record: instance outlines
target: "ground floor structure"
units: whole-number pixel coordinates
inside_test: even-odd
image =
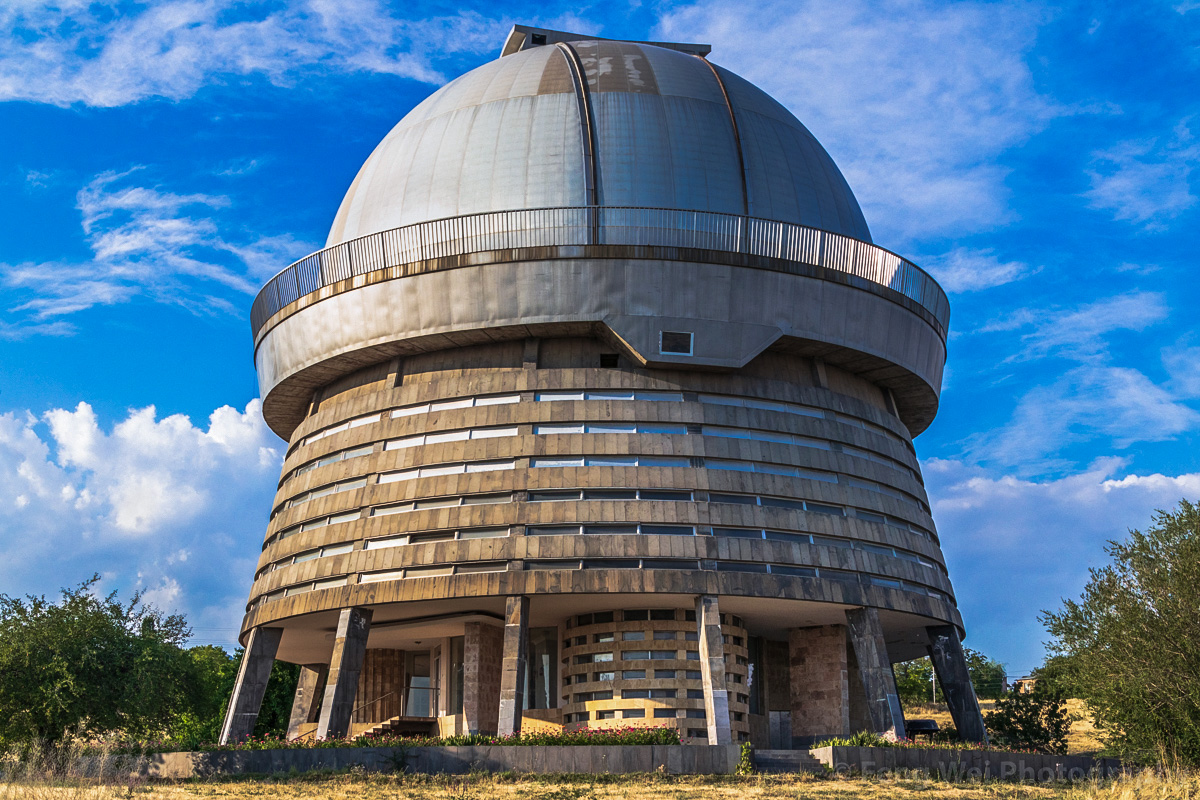
[[[929,653],[963,739],[981,740],[986,736],[955,626],[931,624],[920,628],[910,618],[903,646],[895,641],[895,624],[889,624],[890,647],[879,609],[793,603],[794,626],[781,628],[771,600],[698,595],[674,607],[638,608],[635,598],[591,597],[592,610],[581,612],[578,594],[568,608],[560,597],[506,597],[503,615],[484,611],[399,619],[389,606],[345,608],[325,621],[333,630],[310,629],[307,647],[291,651],[329,655],[303,663],[288,732],[289,738],[354,736],[365,733],[504,734],[537,729],[611,728],[646,725],[676,727],[683,739],[719,745],[749,741],[761,749],[805,748],[824,738],[865,730],[905,733],[891,662]],[[283,627],[253,627],[222,733],[222,741],[236,741],[252,732],[274,658],[289,654],[280,650]],[[745,613],[722,611],[724,603]]]

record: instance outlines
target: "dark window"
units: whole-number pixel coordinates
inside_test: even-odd
[[[812,568],[778,565],[772,565],[771,570],[773,574],[789,576],[806,577],[816,577],[816,571]]]
[[[614,623],[614,613],[610,611],[608,612],[596,612],[593,616],[594,623],[598,624],[607,623]]]
[[[698,689],[687,689],[687,699],[703,699],[703,691]]]
[[[645,717],[645,709],[625,709],[622,713],[622,718],[629,719],[637,718],[639,719]]]
[[[692,493],[688,491],[654,490],[641,490],[640,497],[643,500],[689,501],[692,500]]]
[[[644,699],[649,698],[649,690],[643,689],[626,689],[621,692],[622,699]]]
[[[633,525],[589,525],[584,527],[584,533],[589,534],[616,535],[637,535],[637,527]]]
[[[738,504],[756,504],[756,497],[752,495],[742,495],[718,493],[710,492],[709,498],[710,502],[714,502]],[[802,502],[799,507],[802,509]]]
[[[625,621],[647,621],[649,618],[649,612],[646,610],[627,610],[623,612],[623,617]]]
[[[655,708],[654,711],[654,718],[676,718],[676,709]]]
[[[691,355],[693,348],[693,334],[689,332],[660,331],[660,352],[666,354],[672,354]]]
[[[653,676],[657,679],[674,679],[676,676],[676,670],[660,669],[656,669]]]
[[[642,525],[642,533],[652,535],[683,535],[690,536],[694,534],[694,528],[686,526],[660,525]]]
[[[701,675],[700,671],[696,670],[687,670],[685,676],[686,678],[692,680],[701,680]]]
[[[650,612],[650,620],[655,621],[673,621],[675,618],[675,613],[674,609],[652,609]]]
[[[531,43],[534,46],[542,46],[546,44],[546,34],[540,34],[534,33],[530,35]]]
[[[844,510],[839,507],[810,503],[805,504],[808,511],[813,512],[833,515],[844,516]]]
[[[594,559],[592,560],[585,560],[583,563],[583,569],[638,569],[640,565],[638,559]]]
[[[619,358],[618,354],[601,354],[599,358],[599,363],[601,368],[617,368],[619,363]]]
[[[557,490],[555,491],[544,491],[530,492],[528,496],[529,502],[555,501],[568,500],[578,500],[581,493],[577,490]]]
[[[645,679],[645,670],[624,670],[622,673],[622,678],[627,680],[632,679]]]
[[[768,571],[766,564],[762,564],[749,562],[717,562],[717,571],[747,572],[764,573]]]
[[[636,490],[628,489],[589,489],[584,492],[585,499],[590,500],[635,500],[637,495]]]

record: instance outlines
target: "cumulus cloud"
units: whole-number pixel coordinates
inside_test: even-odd
[[[829,149],[858,196],[878,240],[887,242],[931,234],[991,229],[1010,218],[1004,168],[998,164],[1000,154],[1027,139],[1063,111],[1036,90],[1026,60],[1041,21],[1038,10],[1030,5],[963,2],[943,5],[917,0],[869,3],[864,0],[755,0],[747,5],[701,0],[667,13],[658,32],[662,39],[713,42],[713,59],[758,84],[790,108]]]
[[[87,183],[76,196],[83,235],[93,254],[88,262],[0,264],[0,284],[11,291],[13,320],[0,327],[0,339],[39,334],[68,335],[74,330],[60,318],[95,306],[118,304],[143,296],[155,301],[182,305],[202,314],[235,309],[231,297],[244,305],[244,296],[255,292],[263,279],[314,247],[286,235],[264,236],[242,232],[223,221],[232,204],[227,196],[198,193],[181,194],[135,181],[145,172],[139,168],[120,173],[104,172]]]
[[[471,11],[421,19],[405,19],[374,0],[311,0],[302,3],[232,2],[217,0],[180,0],[129,6],[79,2],[44,3],[23,1],[0,4],[0,31],[6,31],[0,53],[0,100],[24,100],[59,105],[120,106],[153,97],[177,100],[189,97],[209,83],[259,76],[277,85],[288,85],[316,70],[387,73],[427,83],[440,83],[446,78],[434,62],[448,54],[495,49],[507,25]]]
[[[182,610],[197,625],[230,643],[236,633],[279,470],[283,446],[263,423],[257,399],[240,411],[227,406],[215,410],[202,427],[181,414],[158,418],[153,407],[134,410],[113,426],[104,425],[90,405],[81,403],[73,409],[54,409],[38,417],[28,412],[0,414],[0,506],[7,510],[0,520],[0,584],[7,593],[50,593],[101,572],[105,590],[144,591],[147,599],[168,610]]]
[[[929,459],[924,468],[934,514],[968,633],[968,645],[1006,661],[1013,672],[1026,672],[1040,663],[1045,632],[1037,621],[1039,611],[1057,609],[1063,597],[1076,597],[1087,581],[1087,569],[1107,562],[1102,548],[1107,540],[1122,539],[1130,528],[1146,528],[1155,509],[1173,509],[1181,499],[1200,500],[1200,472],[1177,475],[1127,473],[1125,460],[1106,456],[1078,472],[1049,480],[1025,480],[956,460]]]
[[[974,249],[959,247],[941,256],[922,259],[921,263],[948,293],[962,293],[979,291],[1020,280],[1033,272],[1027,263],[1019,261],[1005,261],[996,255],[993,249]]]
[[[1200,147],[1186,122],[1180,122],[1170,137],[1150,138],[1123,142],[1093,154],[1092,165],[1087,172],[1091,185],[1084,195],[1092,208],[1109,211],[1115,219],[1143,226],[1146,230],[1163,230],[1169,221],[1195,206],[1197,199],[1190,186],[1191,178],[1200,155]]]

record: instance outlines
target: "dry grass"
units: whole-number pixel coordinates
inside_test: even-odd
[[[1066,800],[1070,788],[998,784],[952,784],[918,778],[857,778],[804,775],[733,777],[652,776],[648,775],[617,776],[519,777],[490,776],[428,777],[342,774],[274,780],[217,780],[197,782],[105,786],[30,784],[0,784],[0,800],[112,800],[134,797],[144,800],[185,800],[247,798],[258,800],[505,800],[808,800],[850,800],[857,797],[885,800],[917,800],[921,798],[957,800]]]
[[[926,797],[940,800],[1200,800],[1200,773],[1177,772],[1164,774],[1148,772],[1111,781],[1067,786],[1037,786],[991,782],[956,784],[911,777],[860,777],[800,775],[715,777],[641,775],[619,776],[398,776],[354,772],[271,779],[216,779],[207,781],[97,784],[84,781],[34,781],[0,784],[0,800],[207,800],[230,800],[241,797],[256,800],[564,800],[863,800],[919,800]]]

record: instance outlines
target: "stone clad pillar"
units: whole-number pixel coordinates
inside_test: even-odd
[[[493,625],[476,622],[471,622],[464,625],[463,730],[468,734],[497,732],[504,633]]]
[[[242,659],[221,732],[219,742],[225,744],[236,743],[249,737],[253,732],[265,693],[283,631],[279,628],[256,627],[251,630]]]
[[[926,629],[930,639],[929,653],[938,680],[941,684],[960,739],[964,741],[987,742],[987,733],[971,681],[957,629],[953,626],[934,626]]]
[[[905,723],[877,609],[871,607],[846,610],[849,634],[864,691],[870,722],[875,732],[893,731],[898,738],[906,738]]]
[[[302,665],[293,702],[287,733],[287,740],[299,738],[301,726],[318,722],[318,700],[321,695],[328,672],[328,665],[323,664]]]
[[[317,738],[323,739],[344,737],[348,734],[358,682],[363,663],[373,611],[362,608],[347,608],[340,612],[333,652],[319,719]]]
[[[716,595],[701,595],[696,598],[695,613],[698,632],[699,652],[708,736],[709,745],[726,745],[732,743],[732,736],[723,643],[718,602]]]
[[[522,715],[524,701],[530,600],[527,596],[507,597],[501,672],[498,724],[498,736],[521,733]]]
[[[789,632],[789,661],[791,708],[791,728],[793,741],[796,746],[807,746],[823,738],[848,735],[850,726],[850,710],[846,629],[842,624],[794,629]]]

